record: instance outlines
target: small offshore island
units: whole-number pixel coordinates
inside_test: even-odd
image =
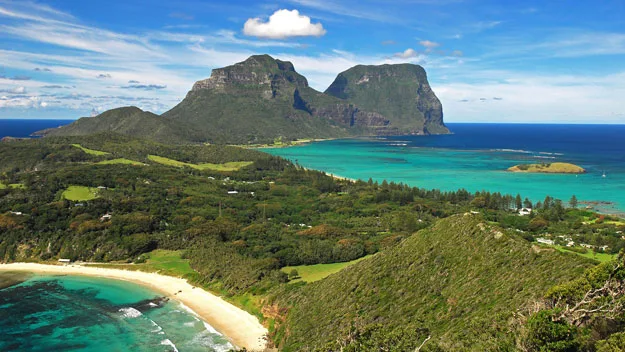
[[[507,169],[507,171],[511,172],[530,173],[541,173],[564,174],[581,174],[586,173],[585,169],[577,165],[569,163],[559,162],[553,163],[529,164],[522,164],[516,165]]]

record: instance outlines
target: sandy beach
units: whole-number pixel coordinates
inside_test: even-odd
[[[144,272],[102,268],[78,265],[51,265],[32,263],[12,263],[10,264],[0,264],[0,271],[23,271],[41,274],[60,274],[94,276],[128,281],[148,287],[184,304],[192,310],[205,321],[225,336],[237,347],[244,347],[251,351],[261,351],[265,350],[267,329],[260,323],[256,317],[229,303],[221,298],[202,289],[191,285],[184,279]]]

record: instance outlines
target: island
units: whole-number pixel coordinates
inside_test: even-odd
[[[544,173],[567,174],[581,174],[586,173],[585,169],[577,165],[569,163],[559,162],[552,163],[528,164],[522,164],[516,165],[507,169],[507,171],[511,172],[534,173]]]

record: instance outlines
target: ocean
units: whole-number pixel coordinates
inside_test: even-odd
[[[473,192],[484,190],[527,197],[533,201],[541,201],[548,195],[567,201],[574,195],[579,199],[587,202],[598,211],[625,215],[625,125],[567,125],[527,124],[467,124],[449,123],[449,128],[455,134],[435,136],[403,136],[333,140],[286,148],[268,148],[263,151],[296,161],[302,166],[353,179],[402,182],[416,187],[451,191],[463,188]],[[574,163],[585,168],[588,173],[581,175],[526,174],[505,172],[507,168],[520,163],[556,162],[557,161]]]
[[[157,293],[138,285],[123,281],[79,276],[39,276],[2,273],[0,279],[0,351],[87,351],[91,352],[132,351],[227,351],[233,347],[227,340],[180,303],[172,300],[166,301]]]
[[[8,136],[13,137],[28,137],[33,133],[45,129],[54,128],[72,123],[75,120],[61,119],[63,120],[55,119],[0,119],[0,139]]]

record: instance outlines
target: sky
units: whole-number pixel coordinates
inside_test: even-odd
[[[242,61],[253,54],[269,54],[276,58],[292,62],[298,72],[306,76],[313,88],[323,91],[331,84],[337,74],[357,64],[381,64],[410,63],[422,65],[426,69],[431,86],[442,102],[446,122],[567,123],[625,123],[625,0],[574,1],[408,0],[261,0],[257,1],[143,0],[104,1],[64,0],[48,1],[0,0],[0,118],[76,118],[117,107],[133,105],[157,113],[165,112],[182,100],[195,81],[210,77],[212,69]]]

